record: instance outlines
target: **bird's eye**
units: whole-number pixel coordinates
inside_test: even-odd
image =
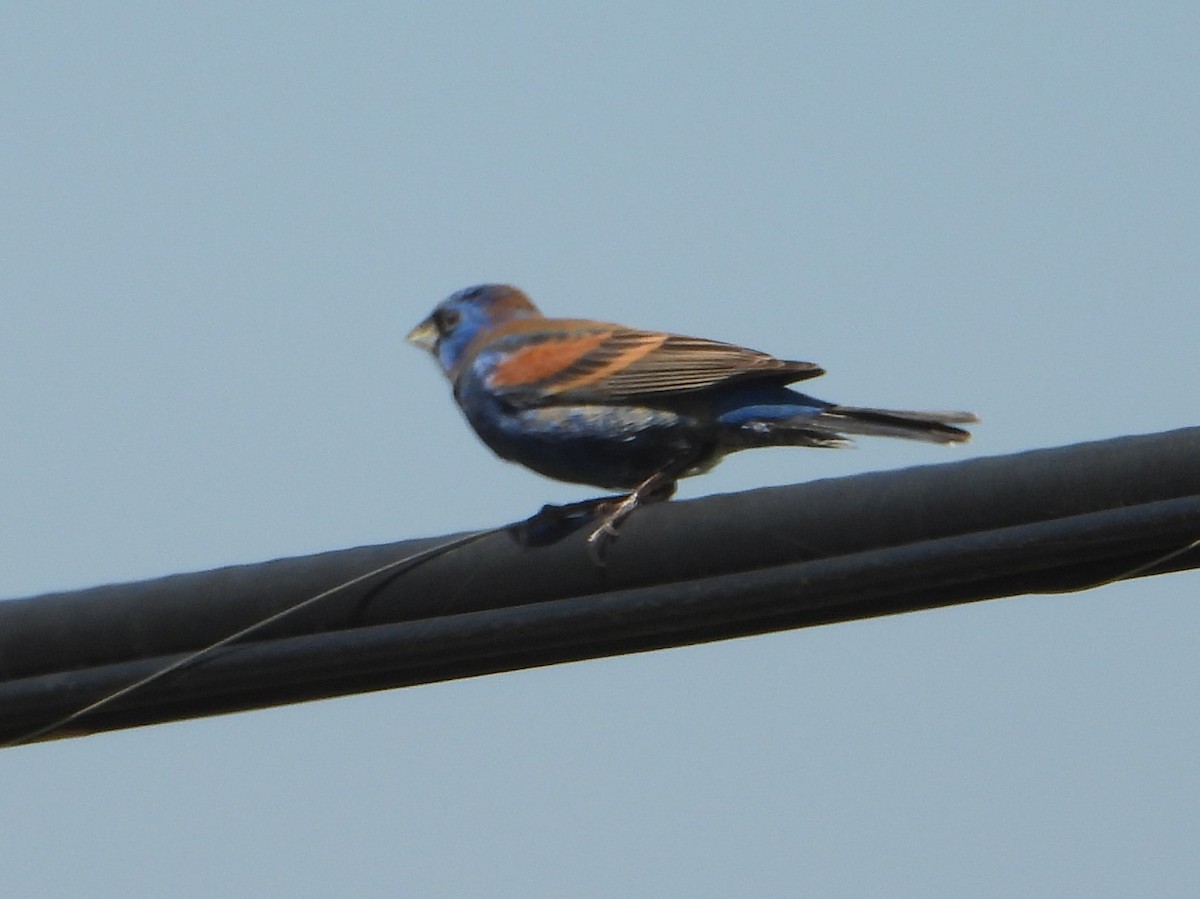
[[[441,333],[446,333],[457,325],[461,319],[461,315],[459,311],[454,309],[446,309],[440,311],[436,318],[436,322]]]

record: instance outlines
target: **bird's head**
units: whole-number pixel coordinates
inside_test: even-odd
[[[448,376],[467,348],[478,336],[514,319],[540,316],[540,312],[523,292],[509,285],[488,284],[462,289],[452,294],[437,305],[432,313],[412,330],[407,336],[408,341],[430,352],[438,361]]]

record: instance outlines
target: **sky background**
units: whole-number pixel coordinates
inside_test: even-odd
[[[816,395],[858,405],[974,409],[985,421],[963,449],[878,441],[841,453],[781,449],[742,454],[681,488],[684,497],[1198,425],[1200,303],[1200,6],[1193,2],[524,4],[214,3],[4,3],[0,18],[0,596],[13,597],[496,525],[596,491],[551,482],[495,458],[469,432],[431,360],[403,343],[404,333],[450,291],[486,280],[519,284],[550,314],[592,317],[728,340],[827,367]],[[6,895],[571,896],[1191,896],[1200,891],[1198,575],[1186,572],[1072,595],[1034,596],[54,742],[0,752],[0,891]]]

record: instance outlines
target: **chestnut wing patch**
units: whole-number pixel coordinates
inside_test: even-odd
[[[497,390],[541,388],[573,368],[586,356],[604,344],[612,332],[599,332],[581,335],[555,335],[510,351],[496,364],[487,380],[489,387]]]
[[[818,376],[825,372],[816,364],[781,360],[760,352],[716,341],[622,328],[600,332],[556,335],[513,351],[497,365],[488,379],[489,387],[514,399],[552,398],[556,402],[608,402],[651,395],[700,390],[731,379],[771,378],[784,383]]]

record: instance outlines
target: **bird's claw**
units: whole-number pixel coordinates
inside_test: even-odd
[[[674,494],[675,486],[674,481],[668,481],[661,475],[656,475],[642,484],[635,490],[610,506],[603,505],[597,506],[597,514],[604,514],[603,522],[588,536],[588,549],[589,555],[597,567],[606,568],[606,556],[609,545],[619,537],[619,529],[626,519],[641,505],[664,501]]]
[[[616,532],[606,524],[591,532],[586,543],[589,557],[595,566],[602,569],[607,567],[607,561],[606,556],[609,543],[616,537]]]
[[[617,504],[612,510],[607,512],[603,521],[588,537],[588,552],[593,562],[599,567],[606,567],[607,562],[606,557],[609,545],[619,537],[619,525],[632,511],[636,507],[636,503],[629,505],[627,500]]]

